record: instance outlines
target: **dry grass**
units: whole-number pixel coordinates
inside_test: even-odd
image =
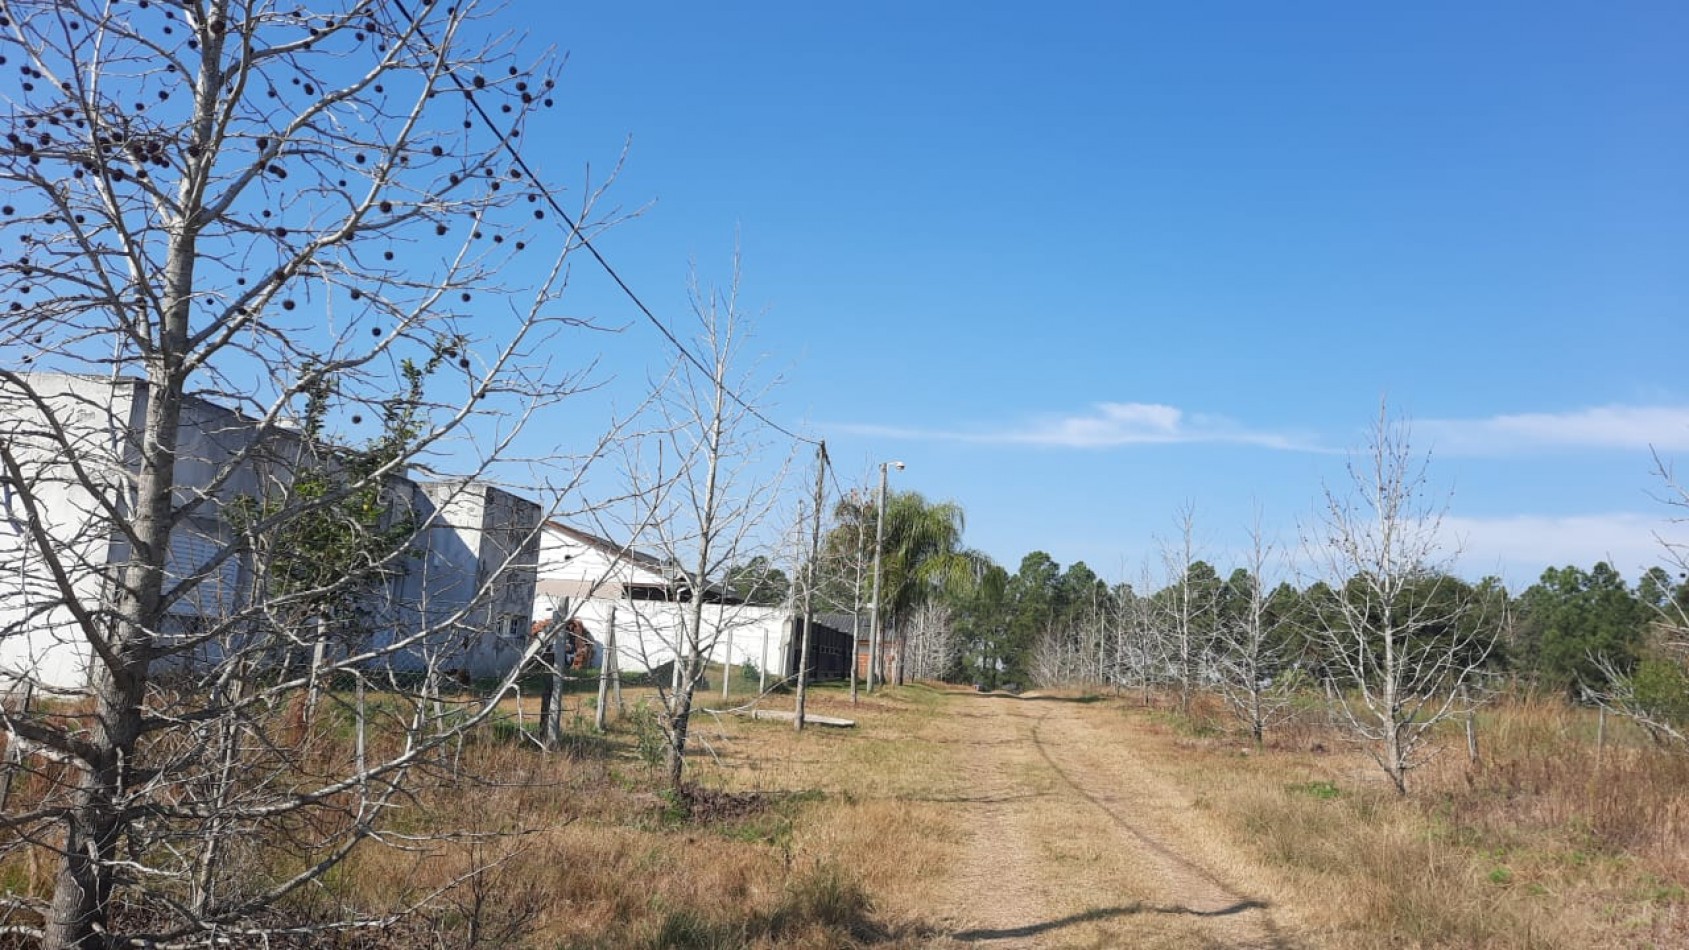
[[[335,880],[332,900],[367,909],[394,905],[448,888],[413,925],[443,946],[532,946],[581,948],[902,946],[919,944],[924,930],[911,912],[943,866],[941,809],[897,801],[898,775],[918,759],[900,756],[925,699],[873,697],[855,708],[829,689],[811,697],[812,712],[862,719],[856,731],[811,728],[799,737],[788,724],[701,713],[695,721],[688,776],[703,790],[694,799],[734,802],[733,807],[684,816],[641,751],[642,716],[616,720],[604,741],[585,743],[588,755],[545,755],[504,727],[502,740],[466,750],[464,772],[505,777],[501,783],[441,787],[421,800],[417,825],[488,834],[488,838],[436,843],[423,855],[392,848],[365,849]],[[446,888],[469,868],[485,865],[488,871]],[[631,708],[652,698],[640,690],[627,691]],[[531,727],[537,705],[521,713]]]
[[[343,938],[338,946],[634,948],[687,947],[906,947],[948,945],[936,926],[956,856],[969,836],[945,790],[958,769],[956,747],[935,737],[932,721],[959,700],[920,686],[879,693],[854,706],[835,688],[812,693],[812,711],[858,720],[857,729],[792,731],[790,724],[700,713],[688,769],[702,803],[690,817],[660,790],[647,715],[614,718],[608,736],[594,736],[584,699],[571,694],[565,713],[572,739],[563,753],[542,753],[516,726],[535,727],[537,699],[510,706],[462,748],[457,778],[446,774],[389,818],[401,835],[373,842],[286,912],[322,920],[426,904],[404,925]],[[1458,730],[1443,737],[1444,753],[1410,778],[1411,795],[1398,798],[1364,754],[1345,744],[1312,706],[1271,735],[1260,752],[1238,737],[1217,704],[1205,698],[1187,719],[1140,706],[1136,698],[1104,699],[1085,707],[1116,726],[1143,766],[1176,783],[1190,804],[1183,846],[1240,892],[1263,898],[1298,941],[1343,948],[1689,946],[1689,760],[1661,753],[1630,727],[1609,721],[1599,750],[1594,713],[1549,701],[1496,704],[1481,719],[1482,762],[1469,765]],[[1064,816],[1051,813],[1037,829],[1050,861],[1083,871],[1120,858],[1063,834]],[[40,895],[50,884],[51,860],[22,849],[0,861],[0,883]],[[30,797],[40,782],[26,779],[13,788],[14,804]],[[629,689],[630,707],[651,697]]]
[[[1195,726],[1158,714],[1146,718],[1160,735],[1161,763],[1183,774],[1231,839],[1246,842],[1266,862],[1318,941],[1337,947],[1672,947],[1689,945],[1683,884],[1689,881],[1689,761],[1649,748],[1636,730],[1610,722],[1598,757],[1594,712],[1536,701],[1503,703],[1487,711],[1479,724],[1483,755],[1477,765],[1469,763],[1462,736],[1451,730],[1437,759],[1411,776],[1409,797],[1395,795],[1367,756],[1347,745],[1311,711],[1270,739],[1265,755],[1215,730],[1208,710],[1194,715]]]
[[[538,699],[501,706],[500,719],[483,727],[385,821],[390,834],[362,846],[346,863],[279,912],[288,920],[336,920],[423,905],[423,910],[395,927],[347,934],[322,944],[347,947],[560,947],[573,948],[902,946],[919,942],[921,930],[909,912],[943,865],[941,809],[896,801],[900,771],[921,759],[898,754],[931,698],[917,689],[896,700],[876,695],[855,708],[834,689],[812,692],[812,711],[864,720],[854,731],[811,728],[798,737],[787,724],[700,713],[695,721],[688,776],[701,790],[692,801],[733,803],[689,816],[663,790],[651,756],[652,724],[648,713],[614,718],[607,736],[591,734],[591,710],[582,695],[570,695],[564,711],[570,738],[563,753],[544,753],[522,731],[537,728]],[[50,887],[54,861],[41,848],[24,848],[0,860],[0,882],[19,892],[45,895]],[[278,852],[263,860],[276,873],[302,866],[311,856]],[[320,737],[313,758],[328,768],[342,752]],[[41,791],[28,778],[13,787],[14,805]],[[626,690],[630,712],[654,699],[648,691]]]
[[[856,730],[810,729],[799,737],[788,724],[700,714],[690,776],[707,790],[760,794],[765,809],[727,819],[680,821],[640,757],[639,717],[618,721],[607,741],[573,757],[542,755],[518,742],[489,742],[470,750],[476,771],[521,778],[502,787],[445,788],[427,801],[425,825],[494,831],[526,827],[526,835],[439,847],[426,857],[372,848],[340,880],[354,892],[335,897],[366,907],[440,886],[474,862],[492,862],[491,871],[451,890],[421,921],[445,946],[514,945],[605,948],[917,946],[935,942],[929,922],[943,901],[946,871],[966,833],[942,798],[933,798],[933,776],[955,767],[952,749],[932,740],[928,719],[949,702],[940,693],[919,687],[877,695],[852,708],[836,691],[818,691],[811,710],[859,720]],[[1366,755],[1347,745],[1312,707],[1272,734],[1260,753],[1237,738],[1219,706],[1205,699],[1187,720],[1111,699],[1128,716],[1121,739],[1141,746],[1147,763],[1189,789],[1191,841],[1230,881],[1270,900],[1308,941],[1339,948],[1689,946],[1683,885],[1689,878],[1689,840],[1685,836],[1689,762],[1656,751],[1633,729],[1609,722],[1598,757],[1593,713],[1544,702],[1501,703],[1481,720],[1482,763],[1470,766],[1458,731],[1447,734],[1443,754],[1411,777],[1412,794],[1398,798]],[[1051,815],[1049,846],[1081,862],[1106,858],[1060,836],[1061,822]]]

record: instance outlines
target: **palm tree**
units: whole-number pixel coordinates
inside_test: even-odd
[[[961,546],[964,517],[961,507],[953,502],[934,503],[913,491],[893,492],[887,495],[881,558],[881,608],[886,631],[903,631],[901,621],[935,597],[960,597],[974,585],[986,557]],[[838,501],[833,512],[834,523],[822,547],[821,599],[856,616],[865,605],[865,586],[871,579],[876,521],[880,515],[870,494],[853,492]],[[899,659],[905,654],[903,638],[899,636]],[[902,679],[900,662],[897,679]]]
[[[880,551],[882,563],[882,609],[898,646],[894,680],[899,686],[903,681],[905,642],[902,620],[923,603],[969,584],[974,578],[981,555],[962,546],[961,542],[965,521],[963,509],[955,502],[930,502],[916,491],[889,494],[886,503],[883,544]]]

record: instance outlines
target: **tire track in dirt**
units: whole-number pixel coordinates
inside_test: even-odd
[[[946,944],[998,948],[1085,947],[1146,947],[1287,948],[1264,904],[1239,894],[1180,846],[1172,825],[1191,807],[1171,785],[1150,775],[1129,749],[1127,731],[1097,725],[1095,711],[1070,702],[959,695],[935,738],[955,750],[956,764],[942,798],[957,807],[968,832],[961,859],[951,874],[945,918]]]
[[[1045,763],[1061,778],[1062,782],[1109,818],[1117,828],[1135,840],[1160,862],[1163,875],[1184,898],[1181,909],[1190,914],[1203,917],[1239,915],[1248,926],[1239,929],[1258,929],[1260,933],[1244,934],[1244,942],[1232,946],[1280,948],[1288,946],[1280,936],[1265,903],[1239,894],[1212,872],[1190,857],[1182,854],[1126,816],[1116,795],[1093,790],[1085,783],[1096,783],[1097,774],[1063,767],[1052,754],[1040,733],[1050,713],[1046,712],[1032,725],[1031,738]]]

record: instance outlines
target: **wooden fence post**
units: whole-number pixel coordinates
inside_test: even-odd
[[[562,712],[565,683],[561,655],[567,652],[558,650],[560,639],[569,636],[569,600],[565,598],[555,615],[567,618],[562,623],[553,625],[549,643],[541,652],[542,656],[549,653],[550,682],[548,690],[551,700],[546,710],[542,727],[545,747],[554,750],[560,747],[562,740]]]
[[[595,720],[595,727],[598,732],[605,732],[607,725],[607,709],[616,654],[615,637],[616,608],[613,604],[609,610],[604,646],[604,652],[600,659],[600,669]],[[619,701],[619,681],[617,691]]]

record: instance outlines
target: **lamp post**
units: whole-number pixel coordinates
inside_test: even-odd
[[[888,468],[894,466],[901,471],[906,467],[902,461],[881,462],[876,514],[876,533],[875,537],[871,621],[870,652],[867,676],[867,690],[873,692],[877,681],[883,679],[879,672],[881,657],[881,640],[882,630],[880,597],[882,580],[881,551],[883,540]]]

